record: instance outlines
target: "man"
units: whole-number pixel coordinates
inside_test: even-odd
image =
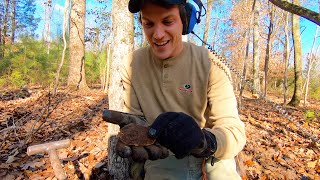
[[[186,0],[129,0],[129,10],[133,13],[140,12],[140,21],[150,46],[137,50],[128,56],[122,70],[122,77],[124,92],[125,111],[131,113],[145,116],[150,125],[149,136],[153,137],[163,146],[167,147],[171,152],[166,159],[148,160],[144,164],[145,179],[159,180],[167,179],[172,180],[201,179],[241,179],[237,173],[234,158],[243,148],[246,140],[244,124],[240,120],[238,116],[236,100],[230,80],[230,74],[226,67],[212,54],[204,48],[188,43],[182,42],[182,34],[186,34],[185,30],[188,26],[188,19],[185,12]]]

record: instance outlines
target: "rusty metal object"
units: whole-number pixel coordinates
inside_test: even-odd
[[[155,139],[150,138],[148,135],[148,127],[147,127],[143,125],[135,124],[132,123],[127,125],[122,128],[121,129],[118,135],[120,140],[121,141],[125,144],[127,145],[134,146],[146,146],[151,145],[155,143]]]
[[[104,110],[102,117],[104,121],[115,124],[119,125],[121,129],[118,134],[119,140],[116,146],[116,152],[123,158],[127,158],[131,157],[134,161],[139,162],[143,162],[148,159],[153,160],[162,159],[168,157],[169,153],[168,149],[156,143],[156,139],[150,138],[148,135],[148,124],[145,117],[127,113],[111,110]]]

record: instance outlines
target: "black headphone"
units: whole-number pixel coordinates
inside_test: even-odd
[[[182,35],[184,35],[188,34],[192,32],[195,25],[199,23],[200,23],[200,18],[206,14],[206,10],[201,1],[202,0],[193,0],[193,1],[199,7],[199,11],[197,11],[196,7],[191,3],[189,3],[189,2],[185,4],[186,20],[187,21],[183,23],[183,30]],[[203,7],[204,11],[205,9],[205,13],[203,15],[201,12]]]

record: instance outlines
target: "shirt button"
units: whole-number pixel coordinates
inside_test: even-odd
[[[168,64],[164,64],[164,68],[168,68],[170,66]]]
[[[164,78],[168,78],[168,74],[164,74]]]

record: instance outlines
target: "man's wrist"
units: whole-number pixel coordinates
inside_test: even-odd
[[[217,142],[215,136],[210,132],[204,129],[202,129],[202,131],[204,135],[204,141],[201,143],[199,148],[192,150],[191,154],[196,157],[208,157],[214,155],[217,149]]]
[[[214,154],[217,150],[217,142],[216,138],[214,134],[207,130],[203,129],[202,131],[203,131],[207,144],[207,148],[209,148]]]

